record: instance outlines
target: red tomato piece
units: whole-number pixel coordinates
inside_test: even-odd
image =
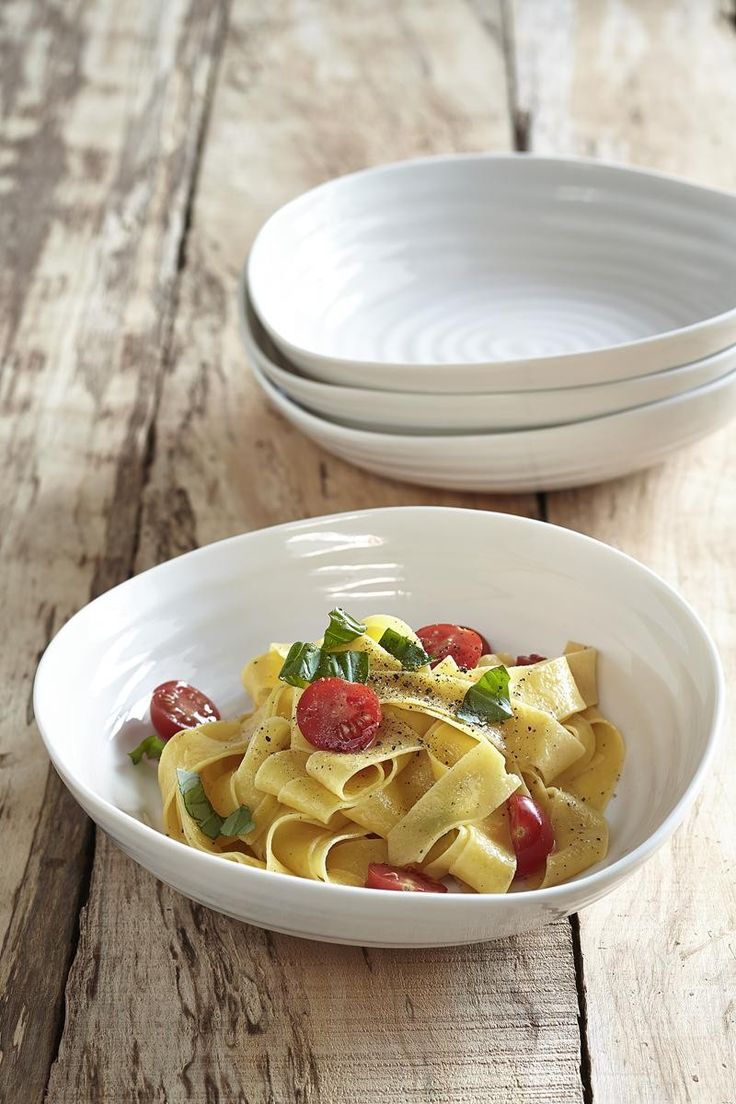
[[[315,747],[324,750],[339,752],[353,752],[365,749],[373,743],[382,718],[380,702],[373,689],[362,683],[354,683],[338,678],[327,678],[317,680],[305,689],[298,702],[296,714],[298,726],[307,741]]]
[[[545,661],[548,657],[535,653],[529,653],[531,654],[517,656],[516,663],[517,666],[522,665],[530,665]]]
[[[159,685],[152,693],[150,709],[152,724],[161,739],[168,740],[182,729],[191,728],[212,721],[220,720],[220,713],[212,701],[203,693],[184,681],[172,680]]]
[[[367,879],[365,884],[367,888],[411,892],[447,892],[447,887],[441,883],[418,872],[403,868],[395,867],[384,864],[371,863],[368,867]]]
[[[467,626],[461,626],[471,632],[475,632],[480,639],[482,647],[481,655],[488,655],[493,654],[493,648],[491,644],[485,636],[479,632]]]
[[[539,870],[554,847],[555,843],[554,831],[546,812],[530,798],[521,794],[513,794],[508,800],[512,844],[516,855],[517,864],[516,877],[523,878]]]
[[[459,667],[469,669],[475,667],[484,651],[484,640],[475,630],[448,623],[439,623],[426,626],[417,630],[417,634],[425,650],[432,658],[432,667],[448,656],[452,657]]]

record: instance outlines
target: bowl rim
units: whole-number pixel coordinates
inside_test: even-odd
[[[269,401],[278,408],[285,407],[294,412],[294,420],[300,420],[316,432],[326,432],[345,445],[364,443],[374,445],[380,441],[387,446],[411,443],[415,448],[419,444],[461,442],[469,449],[494,440],[514,439],[516,443],[539,444],[540,435],[547,435],[547,440],[572,433],[584,427],[604,425],[615,420],[629,420],[645,412],[688,403],[695,397],[729,388],[736,384],[736,366],[716,379],[671,396],[643,403],[636,403],[623,409],[591,417],[579,418],[571,422],[519,429],[504,429],[482,432],[459,433],[454,435],[426,432],[408,434],[375,429],[355,428],[313,412],[276,386],[254,360],[250,365],[251,371]]]
[[[675,174],[610,160],[573,155],[564,157],[517,151],[493,151],[427,155],[370,166],[329,179],[292,198],[274,211],[261,226],[252,244],[247,263],[249,286],[252,292],[252,300],[264,327],[275,342],[292,359],[303,357],[316,364],[369,371],[391,369],[412,375],[488,367],[498,370],[515,370],[532,363],[549,369],[564,364],[579,366],[593,358],[626,351],[641,352],[659,345],[674,345],[679,338],[693,336],[723,327],[736,319],[736,304],[732,307],[692,323],[635,340],[570,352],[507,359],[452,362],[429,361],[425,362],[395,361],[355,357],[347,359],[290,341],[275,328],[259,305],[258,294],[250,278],[254,255],[258,256],[263,248],[263,237],[273,222],[307,203],[317,194],[362,177],[387,174],[412,166],[468,162],[523,162],[554,167],[575,167],[596,173],[607,173],[675,185],[685,194],[714,197],[736,203],[736,193],[723,188],[715,188]]]
[[[695,801],[719,744],[725,711],[725,679],[720,656],[711,635],[697,612],[679,592],[650,568],[619,549],[583,533],[534,518],[479,509],[435,506],[394,506],[327,514],[252,530],[206,544],[144,570],[98,596],[71,616],[49,642],[38,664],[33,685],[33,712],[43,743],[54,768],[80,804],[106,832],[105,821],[139,837],[142,846],[148,843],[163,857],[171,855],[172,870],[183,856],[222,877],[231,877],[238,870],[247,878],[269,879],[261,885],[299,887],[300,892],[339,895],[364,902],[371,899],[366,888],[313,881],[293,875],[233,863],[180,842],[122,810],[67,770],[54,748],[52,736],[53,715],[46,712],[43,701],[56,653],[62,650],[71,625],[122,588],[163,571],[179,560],[204,558],[214,548],[246,541],[251,537],[268,533],[278,536],[295,533],[320,524],[351,520],[374,520],[400,514],[485,516],[491,525],[497,522],[525,529],[543,527],[604,554],[640,572],[688,618],[706,651],[713,676],[713,715],[703,754],[678,802],[660,824],[642,843],[609,865],[551,887],[500,894],[437,894],[433,902],[435,908],[450,909],[459,907],[458,902],[472,909],[487,909],[490,902],[563,904],[566,898],[598,889],[602,892],[610,882],[634,870],[668,840]],[[371,895],[380,903],[386,895]],[[412,900],[412,893],[397,897]]]

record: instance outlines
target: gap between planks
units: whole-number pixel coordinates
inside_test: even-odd
[[[569,921],[571,929],[573,957],[579,1010],[578,1019],[580,1038],[580,1076],[583,1094],[583,1104],[593,1104],[593,1091],[591,1053],[588,1032],[587,992],[585,983],[584,962],[580,930],[579,914],[575,913],[569,917]]]
[[[516,57],[516,38],[512,4],[512,0],[501,0],[502,42],[506,63],[507,96],[514,151],[521,153],[530,152],[531,113],[523,108],[520,103],[518,83],[518,69]],[[541,501],[545,498],[543,493],[538,496]]]

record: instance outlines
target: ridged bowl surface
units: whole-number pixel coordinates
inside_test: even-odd
[[[525,155],[457,155],[402,162],[336,179],[288,203],[267,221],[254,243],[248,268],[254,306],[273,339],[297,366],[323,382],[416,391],[490,391],[512,372],[515,389],[538,389],[610,381],[678,366],[710,355],[736,342],[736,197],[659,174],[588,161],[541,158]]]

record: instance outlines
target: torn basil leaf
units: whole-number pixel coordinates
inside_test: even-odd
[[[487,669],[480,679],[469,688],[456,712],[458,719],[470,723],[492,723],[506,720],[513,716],[509,693],[509,672],[503,665]]]
[[[242,805],[223,821],[220,832],[221,836],[237,836],[244,835],[253,830],[255,826],[250,810],[247,806]]]
[[[215,811],[206,794],[199,773],[177,768],[177,782],[187,812],[198,825],[201,831],[213,841],[221,835],[232,836],[244,834],[255,827],[248,807],[241,806],[224,819]]]
[[[328,627],[325,632],[322,646],[324,650],[330,650],[350,642],[366,632],[366,626],[348,614],[342,608],[338,607],[330,611]]]
[[[322,656],[322,651],[316,644],[295,642],[290,648],[279,675],[279,679],[289,684],[303,689],[317,677],[317,672]]]
[[[327,653],[323,651],[315,678],[324,678],[337,677],[349,682],[367,683],[369,674],[369,658],[367,653],[359,651],[347,651],[335,653]]]
[[[195,821],[205,835],[214,840],[219,836],[222,823],[222,819],[212,806],[206,794],[199,773],[177,768],[177,779],[179,790],[183,798],[186,811]]]
[[[279,675],[281,680],[300,688],[304,688],[317,679],[335,677],[351,682],[367,682],[369,671],[369,658],[367,653],[358,651],[328,652],[313,644],[297,643],[291,646]]]
[[[386,628],[379,641],[379,645],[401,662],[403,669],[411,671],[426,665],[430,662],[430,657],[421,645],[402,635],[391,628]]]
[[[151,734],[139,743],[128,755],[134,765],[138,765],[144,756],[148,759],[155,760],[160,759],[161,754],[165,746],[165,741],[155,734]]]

